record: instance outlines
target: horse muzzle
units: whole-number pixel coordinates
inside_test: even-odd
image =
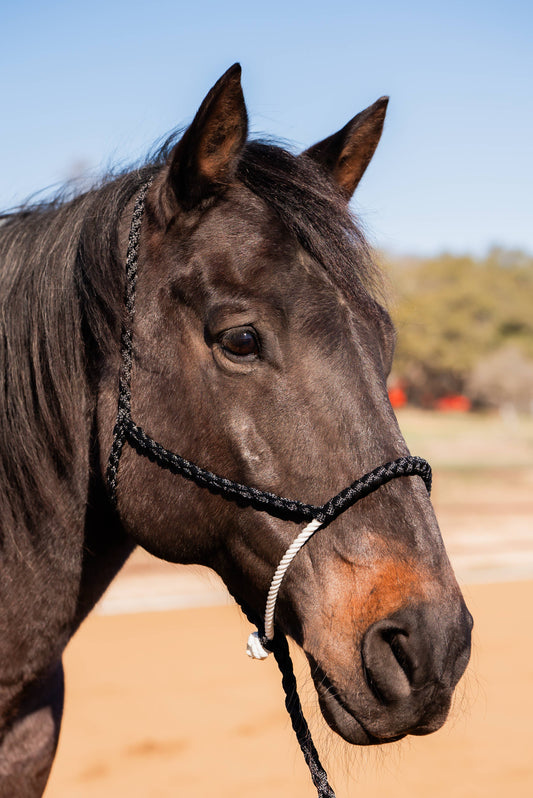
[[[447,717],[453,692],[468,663],[473,620],[462,601],[458,614],[448,618],[445,611],[429,604],[404,608],[370,626],[362,637],[350,679],[346,678],[346,669],[332,662],[326,667],[308,655],[322,713],[332,729],[350,743],[361,745],[378,744],[395,741],[408,734],[421,735],[435,731],[443,725]]]

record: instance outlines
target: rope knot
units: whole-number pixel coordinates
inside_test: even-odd
[[[256,660],[264,660],[270,655],[271,651],[268,647],[268,641],[265,637],[260,635],[258,631],[254,631],[249,636],[247,644],[246,652],[249,657]]]

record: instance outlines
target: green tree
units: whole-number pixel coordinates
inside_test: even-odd
[[[479,363],[493,353],[510,346],[519,351],[526,360],[533,359],[533,259],[520,252],[494,249],[483,259],[445,255],[427,260],[387,261],[394,297],[391,308],[398,334],[394,374],[404,382],[411,400],[423,403],[447,394],[468,392],[469,378]]]

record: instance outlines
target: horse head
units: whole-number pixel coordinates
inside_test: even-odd
[[[234,66],[212,87],[191,124],[155,175],[148,191],[140,239],[133,345],[131,400],[133,419],[166,447],[236,482],[319,505],[371,468],[409,454],[388,399],[386,382],[394,351],[394,328],[375,288],[380,278],[364,239],[347,206],[379,142],[388,102],[383,98],[351,120],[343,129],[296,157],[273,145],[247,141],[247,114],[240,83],[240,67]],[[452,694],[469,658],[471,621],[447,557],[426,488],[418,476],[392,482],[353,506],[312,538],[293,561],[283,581],[276,609],[276,625],[304,648],[325,717],[330,726],[352,744],[378,743],[436,730],[446,719]],[[123,528],[138,543],[156,555],[175,562],[204,564],[218,571],[232,593],[261,617],[272,573],[298,530],[292,522],[231,503],[161,469],[127,447],[122,456],[116,507]],[[103,368],[98,403],[98,427],[104,468],[114,422],[120,357],[118,348]],[[126,239],[133,201],[123,219],[122,239]]]

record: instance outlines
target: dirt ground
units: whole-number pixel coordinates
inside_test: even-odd
[[[249,627],[234,606],[104,617],[93,615],[70,645],[66,656],[67,704],[59,751],[45,798],[169,798],[174,796],[236,798],[283,796],[310,798],[315,794],[284,711],[279,676],[274,662],[252,663],[243,653]],[[527,798],[533,794],[533,655],[530,615],[533,599],[533,581],[471,586],[464,591],[476,621],[474,655],[447,725],[433,736],[410,739],[378,750],[350,750],[326,733],[313,706],[309,707],[311,687],[304,684],[305,699],[321,751],[327,750],[326,762],[338,798],[420,797],[445,798]],[[298,659],[298,670],[305,674],[304,664]]]
[[[274,662],[252,663],[244,653],[249,626],[217,581],[193,569],[160,564],[139,550],[66,651],[66,708],[59,750],[45,798],[211,798],[286,798],[312,798],[315,794],[284,709],[280,677]],[[338,798],[501,798],[529,798],[533,793],[533,641],[531,626],[533,599],[533,419],[449,417],[406,411],[399,418],[412,452],[430,459],[435,475],[434,501],[446,544],[475,621],[473,658],[459,687],[448,724],[434,735],[406,740],[380,749],[352,749],[328,731],[317,709],[305,662],[299,656],[297,666],[306,712]]]

